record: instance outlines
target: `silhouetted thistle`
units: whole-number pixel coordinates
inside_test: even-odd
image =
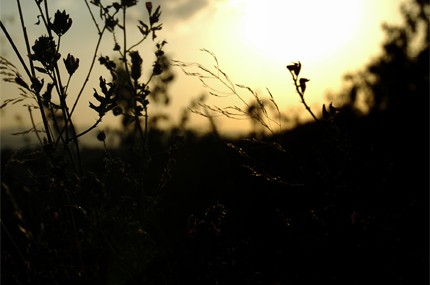
[[[39,61],[43,65],[46,70],[38,70],[46,73],[46,71],[52,71],[56,63],[60,58],[61,54],[57,52],[55,42],[52,37],[46,36],[42,36],[37,39],[32,47],[34,53],[30,55],[31,60]]]

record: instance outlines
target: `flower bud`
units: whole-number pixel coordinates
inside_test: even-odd
[[[54,22],[50,23],[50,27],[58,36],[62,36],[64,34],[68,31],[72,24],[72,20],[69,16],[65,11],[61,12],[59,10],[55,13]]]
[[[97,139],[100,141],[105,141],[106,137],[106,135],[104,131],[100,131],[97,135]]]
[[[147,10],[150,15],[151,15],[152,11],[152,3],[150,2],[146,2],[145,5]]]
[[[63,59],[65,66],[69,74],[70,75],[71,75],[76,71],[79,66],[79,59],[74,57],[74,56],[69,53],[66,59]]]

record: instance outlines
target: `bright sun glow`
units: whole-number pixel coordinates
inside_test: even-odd
[[[289,0],[231,0],[230,4],[240,12],[241,17],[236,25],[238,34],[242,41],[250,48],[266,55],[275,60],[287,60],[293,58],[299,58],[302,60],[317,61],[337,53],[353,36],[358,26],[363,9],[361,0],[297,0],[293,1]]]

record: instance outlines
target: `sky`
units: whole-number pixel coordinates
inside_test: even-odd
[[[400,5],[403,0],[295,0],[160,0],[152,2],[154,7],[161,5],[163,27],[155,42],[166,40],[165,53],[172,59],[188,63],[199,63],[208,68],[213,68],[215,63],[212,57],[201,49],[210,50],[216,57],[220,67],[234,83],[248,86],[264,97],[269,89],[281,112],[288,114],[299,114],[304,118],[310,118],[303,110],[286,65],[299,61],[303,64],[301,75],[309,79],[305,96],[309,105],[318,114],[321,105],[327,101],[327,94],[341,90],[344,74],[358,70],[380,53],[380,46],[385,36],[381,28],[382,23],[400,23]],[[80,65],[68,88],[68,100],[73,101],[84,81],[91,62],[97,39],[97,30],[83,1],[59,0],[49,2],[51,16],[56,10],[65,11],[73,20],[72,28],[62,38],[60,52],[63,58],[69,53],[80,59]],[[152,112],[167,112],[174,122],[178,120],[185,108],[189,107],[192,101],[209,91],[197,78],[185,75],[179,67],[172,67],[176,78],[169,88],[171,99],[170,105],[162,110],[151,104]],[[97,120],[97,115],[88,106],[88,102],[92,101],[93,87],[98,87],[98,77],[102,75],[109,79],[108,73],[96,63],[96,67],[78,105],[74,121],[79,126],[89,125]],[[1,19],[21,51],[25,54],[16,1],[0,0]],[[0,111],[1,129],[18,128],[24,129],[31,126],[27,109],[21,105],[33,102],[26,101],[9,106]],[[42,26],[33,25],[37,22],[36,6],[33,0],[21,0],[31,44],[38,36],[46,34]],[[147,20],[145,1],[138,1],[138,5],[128,10],[128,43],[133,44],[139,32],[135,27],[139,19]],[[218,115],[214,120],[220,131],[238,132],[251,128],[250,121],[228,119]],[[0,36],[0,54],[10,60],[24,74],[16,56],[1,31]],[[243,103],[233,96],[218,98],[207,96],[207,104],[215,106],[234,106],[243,107]],[[155,48],[154,43],[148,40],[138,50],[144,55],[144,70],[150,70],[151,58]],[[1,101],[20,95],[15,85],[0,82]],[[106,34],[98,54],[115,58],[111,34]],[[208,120],[197,114],[190,114],[191,125],[200,128],[208,127]],[[100,128],[119,126],[118,117],[110,116],[102,121]],[[251,100],[252,96],[244,90],[240,90],[245,101]],[[93,9],[97,18],[97,10]],[[213,88],[218,88],[215,82]]]

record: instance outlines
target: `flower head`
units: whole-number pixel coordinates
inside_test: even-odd
[[[69,74],[70,75],[71,75],[76,71],[79,66],[79,59],[74,57],[74,56],[69,53],[66,59],[63,59],[63,61]]]
[[[104,140],[105,142],[106,136],[106,135],[104,131],[99,131],[97,135],[97,138],[98,140],[103,142]]]
[[[300,60],[298,63],[294,63],[290,65],[287,65],[287,69],[291,72],[294,72],[295,75],[298,76],[300,72],[301,69],[301,65]]]
[[[64,34],[68,31],[72,24],[72,20],[69,16],[65,11],[61,12],[59,10],[55,13],[54,22],[50,23],[50,27],[58,36],[62,36]]]
[[[153,5],[152,7],[152,2],[146,2],[145,5],[148,12],[150,15],[152,13],[152,9]]]
[[[42,36],[37,39],[32,47],[34,53],[30,55],[30,59],[41,62],[46,70],[52,70],[58,60],[61,56],[56,50],[56,46],[55,42],[52,37],[46,36]]]
[[[131,71],[131,75],[132,79],[137,80],[141,77],[142,59],[139,54],[138,51],[131,51],[130,54],[132,66]]]
[[[305,78],[300,78],[299,82],[301,90],[302,90],[302,93],[304,93],[306,88],[306,82],[307,82],[310,80]]]

